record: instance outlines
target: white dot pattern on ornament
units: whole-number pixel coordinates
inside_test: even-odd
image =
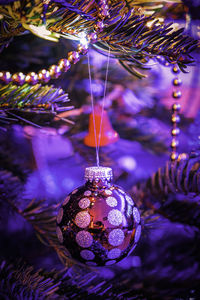
[[[90,200],[87,198],[82,198],[79,202],[79,207],[82,209],[88,208],[90,205]]]
[[[58,239],[60,242],[61,243],[63,243],[63,235],[61,230],[59,226],[58,228],[57,226],[56,231]]]
[[[76,190],[72,191],[72,194],[75,194],[78,190],[79,189],[74,189]]]
[[[120,229],[115,229],[113,230],[109,233],[109,235],[108,240],[111,245],[114,246],[118,246],[122,244],[124,240],[124,232]]]
[[[134,205],[134,203],[132,199],[131,200],[131,196],[130,198],[127,194],[125,197],[127,201],[130,205]]]
[[[116,260],[109,260],[111,261],[107,261],[105,265],[112,265],[116,263]]]
[[[109,196],[110,195],[112,195],[112,191],[110,190],[105,190],[104,193]]]
[[[84,192],[84,196],[90,196],[91,195],[91,191],[88,190]]]
[[[82,230],[84,231],[79,231],[76,236],[76,241],[78,244],[80,246],[84,248],[87,248],[91,246],[93,242],[93,238],[91,234],[89,232]]]
[[[85,263],[88,265],[91,266],[95,266],[98,265],[94,262],[89,261]]]
[[[113,197],[107,197],[106,200],[107,205],[111,207],[113,207],[117,206],[117,199]]]
[[[137,243],[139,241],[141,233],[141,225],[139,225],[136,230],[135,235],[135,243]]]
[[[80,254],[83,259],[88,260],[93,260],[95,257],[94,253],[92,251],[88,250],[82,250]]]
[[[70,200],[70,196],[69,196],[67,197],[66,197],[62,205],[65,206],[69,201]]]
[[[140,215],[138,210],[135,206],[133,209],[133,215],[136,222],[137,223],[141,222],[140,221]]]
[[[63,208],[60,208],[60,209],[57,216],[57,222],[59,225],[61,221],[63,216]]]
[[[110,224],[117,226],[121,224],[122,222],[122,215],[120,211],[116,209],[112,209],[108,214],[108,220]]]
[[[119,257],[121,253],[121,250],[117,248],[113,248],[115,249],[110,250],[108,254],[108,258],[110,259],[114,259]]]
[[[78,227],[83,228],[87,227],[90,223],[91,219],[90,218],[90,214],[86,211],[82,211],[78,213],[75,218],[75,222]]]
[[[125,192],[123,190],[119,189],[118,190],[121,194],[125,194]]]

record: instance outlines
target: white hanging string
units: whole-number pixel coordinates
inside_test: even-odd
[[[99,155],[99,149],[101,137],[102,130],[103,118],[104,109],[105,103],[106,91],[107,87],[108,73],[109,66],[110,56],[110,46],[109,49],[107,59],[106,74],[105,78],[104,91],[102,105],[101,116],[100,123],[99,138],[97,148],[97,152]]]
[[[102,127],[103,119],[103,115],[105,103],[106,90],[107,86],[108,72],[109,67],[110,51],[110,47],[109,50],[107,59],[106,74],[104,88],[104,93],[103,97],[101,115],[100,124],[100,128],[99,132],[98,141],[97,140],[97,136],[95,119],[94,102],[93,91],[92,84],[91,71],[90,62],[89,51],[88,54],[88,69],[90,86],[91,102],[93,119],[94,133],[95,140],[96,154],[96,159],[97,167],[99,167],[99,149],[101,137]]]
[[[93,118],[94,134],[95,139],[96,153],[96,161],[98,167],[99,165],[99,155],[97,147],[97,141],[96,126],[95,121],[94,104],[93,91],[92,86],[91,71],[90,64],[89,51],[88,53],[88,68],[89,78],[90,86],[91,102],[92,110]]]

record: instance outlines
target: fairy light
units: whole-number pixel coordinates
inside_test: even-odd
[[[86,46],[88,46],[89,42],[87,39],[87,36],[85,32],[80,32],[78,35],[78,36],[80,40],[81,45]]]

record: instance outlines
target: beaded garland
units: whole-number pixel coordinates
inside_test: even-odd
[[[67,72],[70,68],[72,64],[76,64],[80,59],[80,56],[87,54],[89,45],[89,43],[95,43],[98,38],[98,33],[102,31],[104,27],[104,19],[109,16],[108,6],[106,0],[100,0],[98,8],[98,20],[94,27],[94,32],[87,34],[87,43],[82,43],[78,44],[76,51],[72,51],[68,53],[67,57],[59,60],[58,64],[49,66],[48,70],[44,69],[41,70],[37,73],[33,72],[29,72],[27,75],[21,72],[16,73],[12,74],[8,71],[0,71],[0,83],[4,84],[8,84],[12,82],[17,85],[22,85],[25,83],[32,85],[34,85],[38,83],[42,84],[46,84],[48,82],[52,79],[56,79],[60,77],[62,73]]]
[[[172,124],[172,128],[171,133],[172,137],[171,146],[172,150],[171,155],[171,161],[174,161],[178,159],[177,147],[178,147],[179,142],[177,138],[177,137],[180,133],[180,128],[179,130],[178,124],[180,123],[180,119],[179,112],[181,108],[181,106],[179,102],[178,101],[181,97],[181,91],[176,88],[180,86],[181,86],[182,82],[178,75],[180,71],[178,67],[175,64],[172,69],[172,73],[174,73],[176,75],[174,79],[173,78],[172,83],[175,89],[173,90],[172,95],[172,96],[176,101],[172,106],[172,119],[171,117]]]

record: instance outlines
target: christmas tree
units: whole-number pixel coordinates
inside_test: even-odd
[[[0,264],[0,299],[95,299],[200,299],[200,261],[199,252],[200,237],[199,176],[200,165],[199,152],[199,26],[200,2],[182,0],[87,1],[43,0],[7,1],[1,0],[0,5],[0,63],[1,67],[0,74],[0,209],[1,213]],[[115,184],[121,186],[129,193],[140,212],[141,218],[137,223],[141,223],[142,233],[139,241],[134,237],[136,249],[116,264],[100,267],[81,263],[71,256],[72,244],[67,247],[56,236],[56,218],[59,225],[60,206],[69,194],[83,184],[84,168],[95,165],[96,153],[94,128],[101,131],[100,144],[100,164],[113,169]],[[104,107],[103,117],[98,128],[96,123]]]

